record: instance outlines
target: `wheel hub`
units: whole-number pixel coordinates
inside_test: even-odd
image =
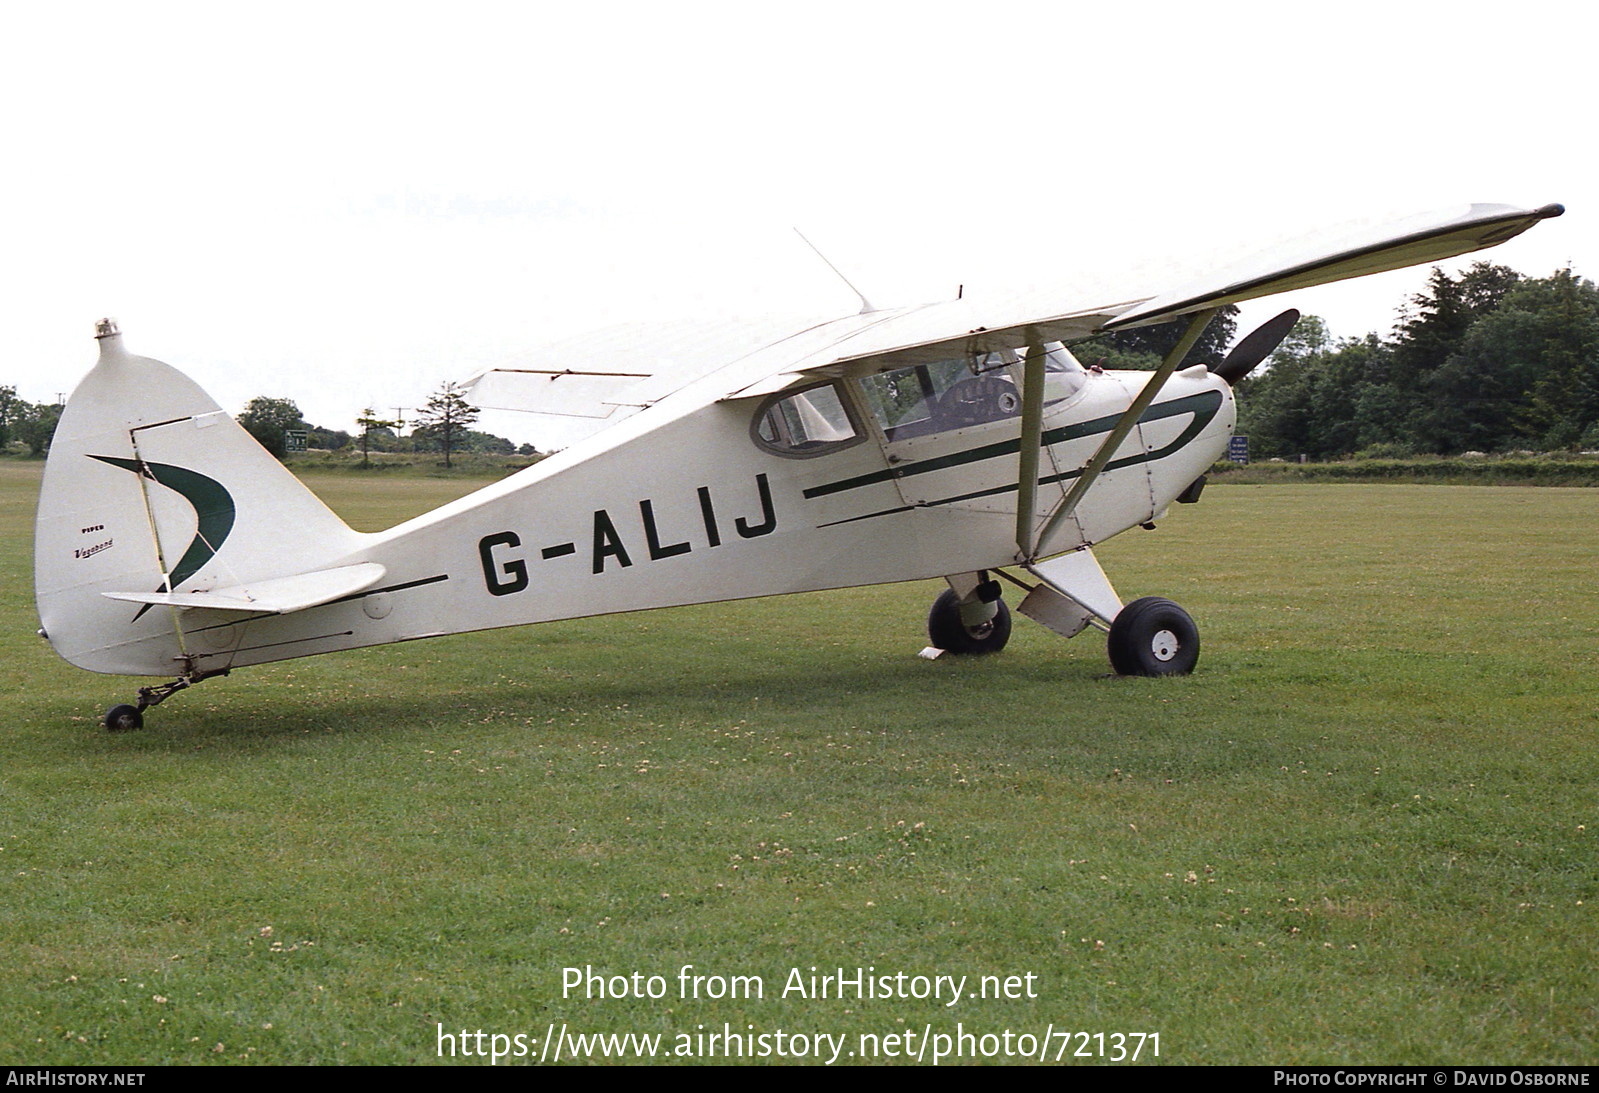
[[[1156,659],[1163,662],[1169,662],[1176,656],[1180,648],[1180,643],[1175,633],[1167,629],[1162,629],[1153,636],[1151,642],[1151,650]]]

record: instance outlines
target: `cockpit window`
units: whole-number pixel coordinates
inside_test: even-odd
[[[1009,369],[1017,361],[1016,353],[984,353],[966,359],[943,361],[874,374],[860,380],[867,404],[889,440],[901,439],[971,426],[1015,416],[1020,411],[1020,394]]]
[[[888,440],[899,440],[1017,417],[1020,411],[1021,351],[979,353],[965,359],[944,361],[873,374],[859,380],[866,402]],[[1061,343],[1045,346],[1044,407],[1070,400],[1083,388],[1088,374]]]
[[[1088,373],[1065,346],[1060,343],[1053,343],[1045,347],[1046,356],[1045,375],[1045,405],[1071,398],[1084,386]]]
[[[841,399],[839,391],[831,384],[777,396],[765,403],[755,416],[751,433],[760,446],[779,455],[805,457],[824,454],[858,441],[860,437]]]

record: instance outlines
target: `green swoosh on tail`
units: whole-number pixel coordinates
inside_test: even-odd
[[[194,471],[172,465],[93,455],[92,458],[146,477],[180,494],[194,507],[198,521],[196,534],[171,573],[169,586],[158,591],[171,591],[196,572],[218,552],[232,530],[236,513],[234,502],[228,490],[214,479]]]

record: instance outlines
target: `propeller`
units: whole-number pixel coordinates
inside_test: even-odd
[[[1301,316],[1297,309],[1289,309],[1271,319],[1239,341],[1221,363],[1212,367],[1212,372],[1234,386],[1274,351],[1286,337]]]

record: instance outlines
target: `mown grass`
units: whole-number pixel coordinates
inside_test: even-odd
[[[1599,595],[1592,580],[1599,494],[1581,490],[1339,485],[1215,487],[1153,534],[1130,532],[1100,552],[1122,595],[1169,594],[1199,618],[1206,646],[1197,675],[1181,680],[1112,679],[1097,636],[1063,642],[1020,620],[1008,651],[986,660],[916,659],[930,583],[673,610],[431,641],[273,666],[206,683],[152,712],[145,732],[111,737],[95,719],[135,685],[61,664],[31,632],[29,520],[36,470],[0,465],[0,654],[14,721],[1,786],[0,1063],[433,1062],[438,1027],[542,1035],[549,1021],[585,1031],[695,1032],[696,1027],[848,1033],[914,1030],[1160,1032],[1161,1063],[1591,1063],[1595,1056],[1596,822]],[[939,1002],[779,998],[789,968],[1037,976],[1038,998]],[[470,487],[450,480],[326,477],[312,483],[361,527],[381,526]],[[666,1000],[562,998],[562,968],[665,975]],[[698,1001],[675,997],[683,964],[703,974],[762,976],[765,999]]]

